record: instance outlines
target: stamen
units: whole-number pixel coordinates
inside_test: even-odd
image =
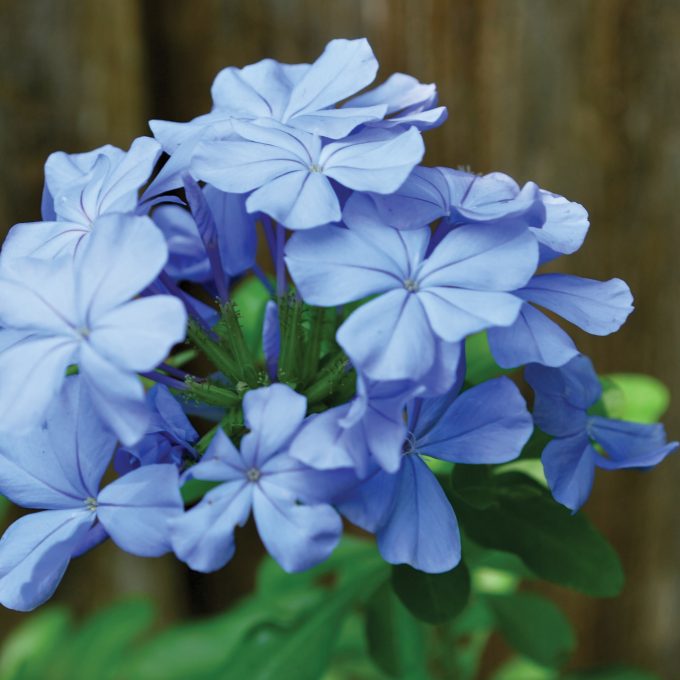
[[[260,478],[261,477],[261,473],[259,469],[255,468],[252,468],[247,471],[246,475],[248,480],[253,483],[257,482]]]
[[[404,280],[403,284],[405,289],[410,292],[416,292],[419,290],[419,286],[418,282],[410,278]]]

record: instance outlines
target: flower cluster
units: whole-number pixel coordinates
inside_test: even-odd
[[[462,554],[454,509],[436,473],[443,463],[493,465],[517,459],[536,426],[553,438],[542,453],[547,481],[557,501],[576,511],[590,493],[594,469],[653,466],[678,445],[666,443],[663,428],[616,421],[590,413],[602,391],[596,374],[554,315],[598,336],[615,332],[633,309],[627,284],[538,271],[541,265],[580,248],[589,226],[584,208],[530,182],[521,187],[508,176],[422,166],[424,132],[446,120],[434,88],[401,73],[368,90],[379,67],[367,40],[333,40],[313,64],[283,64],[270,60],[219,72],[212,87],[214,110],[187,123],[150,121],[155,138],[138,138],[127,152],[108,145],[84,154],[54,153],[46,162],[41,221],[13,226],[0,254],[0,492],[22,507],[40,510],[16,521],[0,540],[0,603],[16,609],[29,610],[51,597],[71,559],[108,538],[134,555],[153,556],[172,551],[193,569],[210,572],[223,566],[235,552],[235,531],[252,517],[267,551],[288,571],[304,570],[326,559],[340,540],[344,520],[374,534],[384,560],[436,574],[454,568]],[[523,367],[536,396],[533,417],[516,383],[502,374],[476,385],[467,378],[466,338],[484,331],[497,367]],[[239,304],[239,292],[254,282],[266,295],[261,305]],[[118,477],[107,485],[100,484],[110,464]]]

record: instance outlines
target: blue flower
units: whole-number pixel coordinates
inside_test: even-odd
[[[126,445],[135,443],[145,433],[149,418],[142,385],[136,373],[153,370],[175,344],[184,339],[187,312],[178,298],[162,295],[133,299],[154,280],[166,262],[167,248],[162,234],[148,218],[112,214],[99,218],[91,236],[73,258],[67,255],[48,261],[26,258],[11,260],[0,271],[0,366],[4,386],[0,392],[0,429],[4,431],[22,430],[39,422],[63,383],[66,369],[71,364],[77,364],[97,412]]]
[[[207,185],[201,190],[216,226],[216,238],[222,269],[227,276],[234,277],[249,269],[255,262],[257,244],[256,221],[257,216],[249,214],[245,208],[245,196],[225,193]],[[212,278],[212,271],[204,243],[193,215],[181,206],[175,205],[160,205],[153,214],[154,221],[164,234],[168,243],[169,257],[165,271],[176,280],[188,280],[198,282],[206,282]]]
[[[140,556],[158,556],[170,550],[168,519],[183,512],[177,469],[171,465],[152,465],[140,468],[100,489],[101,479],[110,462],[116,440],[100,419],[85,391],[82,378],[75,376],[66,380],[58,399],[54,401],[43,424],[21,436],[4,435],[0,447],[0,493],[21,507],[42,510],[25,516],[11,524],[0,541],[0,601],[4,606],[22,611],[31,610],[47,600],[57,587],[71,559],[108,536],[122,549]]]
[[[349,40],[337,39],[329,42],[321,56],[312,64],[284,64],[268,59],[241,68],[229,67],[222,70],[216,77],[212,86],[213,110],[187,123],[178,123],[156,120],[150,121],[150,127],[167,152],[172,154],[182,145],[197,138],[217,139],[230,133],[232,120],[279,122],[291,128],[333,139],[341,139],[361,125],[388,127],[403,125],[427,129],[440,124],[446,119],[446,107],[437,107],[436,87],[430,83],[426,85],[405,74],[393,74],[384,84],[357,96],[351,97],[373,81],[378,69],[378,63],[366,39]]]
[[[357,396],[350,402],[310,416],[291,444],[290,452],[293,457],[317,469],[332,469],[351,467],[359,478],[363,478],[375,470],[376,465],[393,474],[399,470],[402,460],[403,444],[407,436],[407,430],[404,414],[406,404],[415,396],[423,393],[422,388],[409,381],[373,382],[359,375],[357,379]]]
[[[600,336],[611,334],[619,329],[633,310],[633,300],[630,290],[625,282],[616,278],[603,282],[582,277],[563,274],[542,274],[533,277],[526,286],[516,291],[516,295],[525,301],[515,322],[506,328],[491,328],[488,332],[489,344],[495,360],[500,366],[508,368],[530,363],[538,363],[552,367],[564,365],[580,353],[566,331],[533,305],[538,305],[551,311],[589,333]]]
[[[218,482],[222,483],[207,493],[198,504],[172,523],[174,549],[177,556],[197,571],[214,571],[230,560],[235,550],[234,531],[236,526],[243,526],[252,511],[261,538],[268,551],[286,571],[300,571],[323,561],[333,550],[340,538],[342,525],[339,515],[327,502],[340,480],[332,475],[307,467],[287,454],[288,445],[299,429],[305,417],[306,399],[285,385],[276,384],[246,393],[243,402],[244,420],[251,433],[243,436],[239,451],[220,429],[201,461],[187,471],[187,478]]]
[[[193,447],[199,436],[184,412],[181,406],[166,386],[157,384],[148,391],[146,398],[150,413],[150,420],[145,433],[141,440],[132,446],[119,448],[114,459],[115,469],[120,475],[144,465],[159,463],[169,463],[181,468],[185,461],[195,459],[197,455]]]
[[[451,231],[426,257],[431,235],[429,229],[397,230],[345,212],[345,220],[349,228],[327,226],[294,235],[286,245],[286,262],[292,277],[304,300],[312,305],[331,306],[378,295],[351,314],[338,331],[337,340],[357,368],[373,380],[423,380],[436,364],[441,343],[457,343],[472,333],[494,326],[509,326],[517,317],[523,301],[509,292],[525,285],[535,271],[538,253],[536,241],[524,227],[518,225],[464,226]],[[455,364],[445,372],[452,378]]]
[[[161,153],[160,144],[151,138],[142,137],[135,140],[127,152],[109,145],[81,154],[52,153],[45,165],[45,188],[43,200],[43,222],[16,224],[10,231],[3,245],[2,259],[28,256],[49,259],[65,254],[73,254],[83,239],[89,235],[99,216],[115,213],[134,213],[138,206],[138,193],[141,186],[147,182]]]
[[[535,393],[534,419],[538,427],[555,438],[544,449],[542,460],[547,480],[555,499],[574,511],[578,510],[590,496],[596,467],[610,470],[625,468],[647,468],[657,464],[678,447],[678,442],[667,443],[664,427],[660,424],[643,424],[612,419],[596,415],[589,415],[588,411],[600,398],[601,386],[591,363],[587,356],[579,355],[561,368],[549,368],[538,365],[529,365],[525,371],[525,376]]]
[[[335,500],[338,508],[348,519],[365,530],[376,533],[380,552],[385,560],[393,564],[406,563],[420,570],[433,573],[450,570],[460,561],[460,541],[456,518],[450,503],[423,456],[456,463],[475,464],[502,463],[516,458],[533,431],[532,421],[517,387],[507,377],[492,380],[460,393],[465,368],[458,371],[456,384],[447,395],[434,399],[415,399],[408,404],[408,426],[397,427],[395,409],[380,430],[376,428],[376,414],[370,415],[363,430],[354,428],[352,437],[337,438],[337,424],[323,414],[311,420],[292,445],[291,454],[324,468],[339,464],[352,464],[357,450],[368,449],[375,454],[368,466],[368,473],[358,478],[353,486],[342,488]],[[392,474],[384,469],[384,461],[378,458],[374,441],[389,432],[390,441],[401,432],[398,467]]]
[[[233,127],[239,138],[234,140],[203,142],[195,149],[190,171],[197,178],[229,193],[250,193],[246,201],[246,208],[251,213],[261,211],[291,229],[307,229],[340,220],[341,215],[340,203],[331,179],[349,189],[387,193],[396,190],[423,156],[424,148],[421,136],[416,128],[390,130],[368,129],[339,141],[324,144],[317,135],[286,128],[280,125],[265,127],[250,123],[234,122]]]

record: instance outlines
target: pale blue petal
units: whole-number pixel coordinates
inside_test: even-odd
[[[413,229],[429,225],[435,220],[448,214],[449,210],[448,185],[440,169],[419,166],[415,168],[406,180],[395,193],[387,195],[376,194],[372,197],[377,211],[384,223],[399,229]],[[345,210],[349,209],[350,198]]]
[[[528,304],[523,304],[518,318],[511,326],[490,328],[488,332],[488,341],[495,361],[503,368],[511,368],[531,363],[536,363],[553,367],[562,366],[580,353],[571,339],[563,329],[545,315]]]
[[[194,571],[209,572],[218,570],[228,562],[235,552],[234,533],[235,526],[243,526],[247,520],[251,510],[253,485],[242,481],[223,484],[207,493],[199,504],[170,522],[173,549],[178,558],[189,565]]]
[[[247,199],[246,206],[249,212],[264,212],[283,225],[294,230],[305,230],[338,221],[342,215],[338,199],[328,179],[320,172],[310,172],[308,168],[300,167],[275,178],[254,191]]]
[[[570,254],[577,251],[584,241],[588,231],[589,225],[588,213],[580,204],[569,201],[563,197],[540,189],[539,195],[546,211],[546,219],[541,228],[531,228],[540,245],[540,255],[541,263],[547,262],[563,254]]]
[[[336,338],[356,367],[373,380],[417,380],[429,371],[435,359],[435,340],[426,315],[418,296],[401,289],[391,291],[365,304],[351,314],[338,330]]]
[[[123,445],[128,446],[135,444],[144,436],[151,416],[145,400],[143,385],[137,375],[121,369],[91,349],[86,343],[81,348],[78,363],[83,380],[87,387],[94,408],[102,419],[118,437]]]
[[[12,524],[6,531],[0,541],[0,603],[8,608],[20,611],[29,611],[42,604],[52,596],[63,576],[77,545],[94,521],[95,514],[84,509],[50,510],[24,516]]]
[[[102,216],[94,226],[92,235],[77,253],[76,289],[80,322],[89,325],[101,315],[134,297],[156,278],[167,261],[168,251],[164,236],[148,217],[135,217],[117,214]]]
[[[0,392],[0,432],[21,432],[39,424],[51,402],[56,396],[63,383],[67,366],[72,363],[77,353],[77,343],[71,338],[34,335],[29,332],[0,330],[0,375],[2,375],[2,388]]]
[[[439,286],[422,289],[416,296],[424,309],[429,323],[434,333],[445,342],[459,342],[469,335],[494,326],[508,326],[515,322],[522,306],[522,300],[510,293],[489,291],[467,290],[463,288],[451,288]]]
[[[357,127],[364,124],[378,124],[382,119],[386,110],[384,104],[372,107],[358,108],[334,108],[318,110],[305,113],[297,114],[286,122],[298,129],[332,139],[341,139],[346,137]]]
[[[253,492],[253,515],[262,541],[270,554],[285,571],[292,572],[305,570],[325,560],[331,553],[339,542],[342,531],[342,522],[337,512],[328,505],[300,505],[290,501],[286,494],[281,495],[273,485],[260,484]]]
[[[354,231],[333,226],[325,226],[303,233],[296,233],[287,242],[285,252],[286,264],[293,280],[304,300],[309,304],[321,306],[334,306],[403,286],[403,280],[394,260]]]
[[[460,560],[461,555],[460,536],[454,512],[444,492],[433,474],[418,455],[407,455],[398,476],[395,505],[385,524],[377,532],[378,549],[386,562],[393,564],[407,564],[425,573],[439,573],[451,570]]]
[[[415,127],[405,131],[369,130],[353,135],[342,141],[329,144],[322,149],[319,163],[325,175],[334,179],[348,188],[363,191],[370,191],[382,194],[392,193],[400,187],[413,169],[422,159],[424,152],[424,144],[419,131]]]
[[[184,305],[178,298],[167,295],[154,295],[129,302],[99,316],[93,325],[88,339],[92,349],[122,369],[141,372],[149,371],[156,367],[169,353],[172,347],[184,339],[186,332],[187,314]]]
[[[177,469],[174,465],[161,464],[143,466],[126,474],[105,487],[97,496],[97,516],[111,538],[122,549],[133,554],[146,557],[155,557],[171,551],[169,521],[181,515],[183,511],[183,503],[179,490],[179,481]]]
[[[364,37],[356,40],[335,39],[329,42],[321,55],[304,74],[293,90],[286,110],[283,117],[284,122],[301,113],[312,112],[331,107],[354,94],[372,82],[377,72],[378,63],[368,42]]]
[[[3,262],[13,258],[28,257],[50,260],[63,255],[72,255],[84,237],[90,233],[90,229],[76,223],[59,221],[55,222],[44,222],[22,223],[12,226],[2,246],[2,258]]]
[[[565,274],[543,274],[534,277],[518,294],[526,300],[544,307],[554,312],[588,332],[597,335],[607,335],[619,329],[633,310],[631,291],[621,279],[613,279],[603,282]]]
[[[528,230],[519,225],[491,225],[483,228],[471,224],[453,230],[439,243],[422,267],[419,276],[420,287],[451,286],[481,290],[508,291],[520,288],[526,284],[534,273],[538,262],[538,248],[535,240]]]
[[[79,338],[74,330],[78,320],[78,315],[75,303],[75,285],[72,260],[68,257],[62,257],[54,261],[39,260],[34,258],[21,258],[16,260],[2,261],[2,268],[0,280],[0,327],[33,330],[41,334],[69,336],[73,339]]]
[[[307,399],[286,385],[278,383],[266,387],[248,391],[243,400],[244,422],[251,432],[242,439],[241,449],[244,460],[248,466],[258,467],[265,463],[268,459],[286,447],[298,430],[304,418],[307,405]]]

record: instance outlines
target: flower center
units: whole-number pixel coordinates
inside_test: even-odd
[[[97,508],[97,501],[94,497],[89,497],[84,500],[84,503],[87,510],[94,512]]]
[[[255,483],[256,482],[260,479],[261,475],[261,473],[259,469],[255,468],[251,468],[246,472],[247,479],[251,482]]]
[[[406,290],[410,292],[418,292],[419,288],[418,282],[410,278],[404,279],[403,285]]]
[[[314,163],[310,165],[310,172],[317,173],[322,173],[323,169],[319,164],[315,163]]]
[[[89,328],[85,326],[81,326],[76,329],[76,332],[82,337],[86,339],[90,336],[91,332]]]

